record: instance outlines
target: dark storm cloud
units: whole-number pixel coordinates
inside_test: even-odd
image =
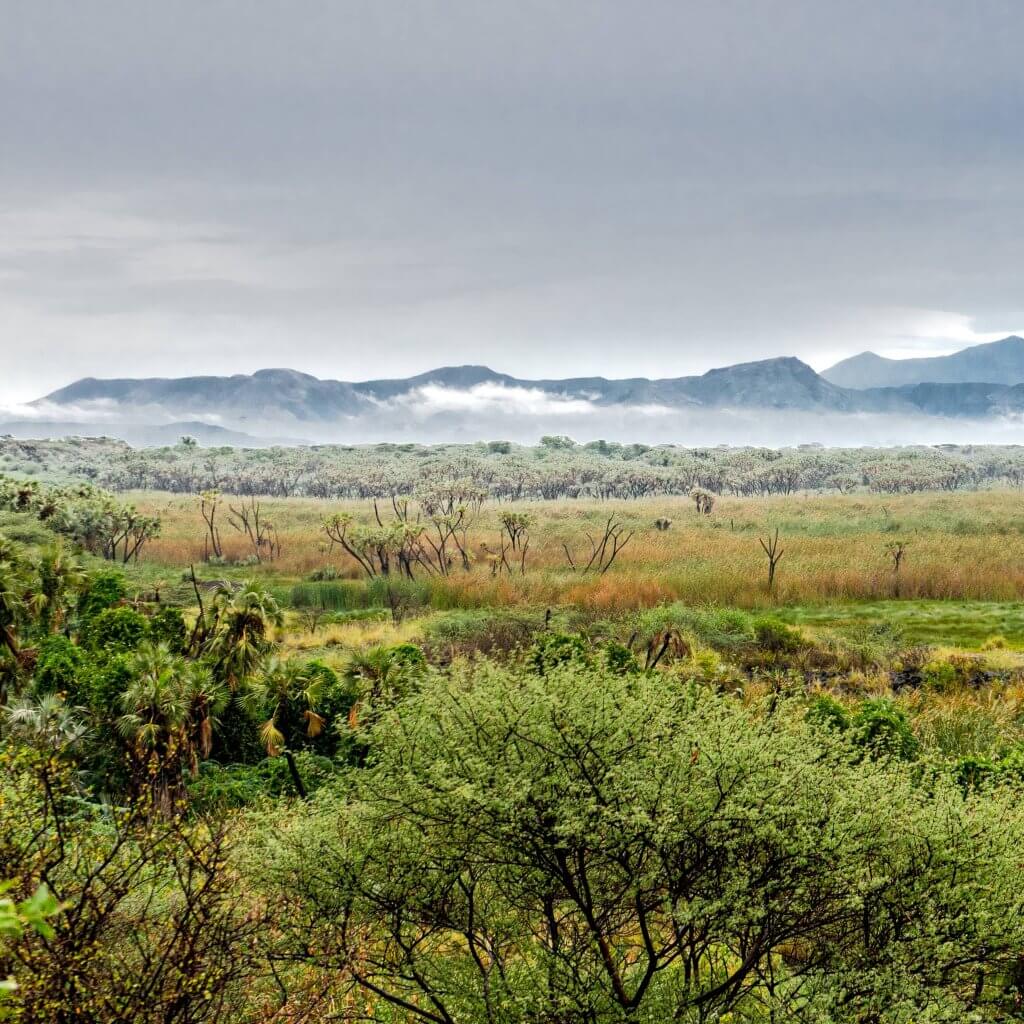
[[[1024,10],[1014,3],[892,2],[465,2],[65,2],[0,0],[0,351],[10,368],[0,398],[27,398],[82,374],[220,372],[284,364],[335,378],[402,374],[449,362],[481,361],[518,374],[677,374],[764,355],[796,354],[820,365],[861,348],[947,350],[1024,326],[1019,284],[1024,245],[1024,135],[1018,131],[1024,87],[1019,58]]]

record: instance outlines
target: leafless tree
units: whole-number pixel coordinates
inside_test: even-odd
[[[211,553],[215,557],[219,559],[223,557],[223,553],[219,529],[216,524],[216,515],[221,503],[221,496],[219,491],[213,489],[202,492],[200,496],[200,511],[207,528],[207,534],[204,546],[204,561],[209,561]]]
[[[278,533],[273,523],[263,517],[261,503],[254,497],[250,497],[248,503],[242,503],[237,507],[230,505],[229,522],[234,529],[247,537],[252,547],[254,556],[258,562],[262,562],[265,556],[269,561],[280,555],[280,543]]]
[[[779,547],[779,531],[777,527],[773,536],[759,539],[759,543],[767,556],[769,565],[768,574],[768,589],[770,593],[774,592],[775,577],[778,564],[785,551]]]
[[[895,540],[886,544],[886,549],[892,561],[893,569],[893,583],[894,597],[900,598],[901,584],[900,572],[902,564],[909,541],[903,540]]]
[[[567,545],[562,543],[571,570],[586,572],[591,570],[604,574],[610,569],[620,551],[627,545],[634,535],[634,531],[627,531],[612,514],[606,522],[602,533],[598,538],[589,533],[585,534],[591,546],[591,554],[586,564],[577,563]]]

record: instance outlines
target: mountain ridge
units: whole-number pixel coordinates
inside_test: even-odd
[[[836,386],[858,390],[871,388],[905,386],[920,384],[1001,384],[1012,385],[1024,383],[1024,339],[1014,334],[999,340],[967,347],[945,356],[891,359],[867,350],[845,359],[822,371],[821,375]]]
[[[777,408],[826,406],[833,409],[846,403],[841,391],[796,357],[777,357],[711,369],[704,374],[670,378],[607,378],[601,376],[539,379],[519,378],[476,364],[440,367],[406,378],[383,378],[357,382],[320,378],[291,369],[271,368],[227,376],[204,375],[178,378],[83,378],[30,403],[35,408],[66,407],[127,403],[138,409],[172,403],[186,403],[179,418],[189,418],[194,412],[264,416],[270,405],[302,422],[371,412],[379,403],[404,399],[430,386],[467,390],[489,384],[505,388],[542,392],[563,400],[584,399],[599,404],[660,404],[672,408],[691,406],[717,406],[734,402],[745,406]]]
[[[936,381],[867,388],[842,387],[795,356],[784,356],[713,368],[702,374],[664,378],[587,376],[558,379],[524,379],[478,364],[442,366],[409,377],[351,381],[326,379],[288,368],[266,368],[247,374],[133,378],[82,378],[31,403],[40,419],[97,421],[92,427],[114,429],[112,421],[134,426],[195,422],[256,437],[339,439],[375,435],[384,428],[390,436],[458,431],[461,436],[483,436],[496,417],[546,425],[541,429],[572,430],[573,416],[616,417],[626,424],[632,416],[704,416],[714,410],[747,419],[755,432],[758,412],[824,417],[845,414],[1009,421],[1024,418],[1024,368],[1020,382]],[[1024,367],[1024,340],[1014,337],[982,348],[981,360],[1015,360],[1019,349]],[[861,364],[882,358],[860,356]],[[971,365],[966,357],[957,366]]]

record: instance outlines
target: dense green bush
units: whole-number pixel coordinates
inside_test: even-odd
[[[116,652],[89,664],[81,679],[80,690],[84,698],[84,703],[104,721],[111,720],[119,711],[119,698],[127,689],[133,678],[132,657],[135,652],[130,650]]]
[[[626,646],[614,641],[607,641],[601,649],[601,658],[608,669],[618,675],[630,675],[638,673],[641,669],[640,665],[633,651]]]
[[[914,733],[905,711],[886,697],[863,701],[850,723],[852,740],[870,756],[876,758],[890,757],[905,761],[914,760],[920,752],[920,744]]]
[[[806,715],[807,720],[813,727],[843,733],[850,727],[851,721],[849,713],[843,705],[832,697],[823,694],[817,697],[808,707]]]
[[[46,636],[39,644],[37,658],[33,675],[33,683],[36,694],[65,693],[70,704],[79,703],[82,696],[80,688],[86,660],[81,650],[69,639],[60,635]]]
[[[126,597],[126,586],[123,574],[108,570],[103,570],[92,573],[87,586],[79,600],[77,608],[79,616],[85,620],[115,605]]]
[[[149,619],[149,632],[153,643],[164,643],[174,654],[180,654],[184,652],[187,639],[187,632],[182,610],[177,607],[164,605],[160,607]]]
[[[759,617],[753,623],[753,631],[756,644],[762,651],[775,656],[794,653],[804,645],[804,640],[799,631],[787,625],[777,618],[769,617]]]
[[[543,635],[535,641],[527,655],[527,663],[530,669],[539,675],[544,675],[561,666],[572,664],[583,666],[591,662],[591,647],[582,636],[551,632]]]
[[[1024,811],[1012,795],[993,790],[977,801],[939,774],[922,787],[917,772],[896,759],[853,759],[846,739],[808,726],[783,703],[770,714],[700,688],[670,687],[657,672],[626,677],[575,659],[538,674],[481,663],[433,678],[372,725],[373,757],[285,817],[269,816],[246,862],[275,911],[279,952],[330,972],[335,962],[358,957],[352,1002],[381,999],[401,1007],[425,1007],[449,1021],[588,1021],[594,1024],[669,1020],[948,1021],[1007,1019],[1022,992],[1015,968],[1024,939],[1018,896],[1024,887]],[[403,1009],[402,1019],[432,1019]]]
[[[149,620],[142,614],[129,607],[111,607],[97,613],[88,620],[82,631],[83,642],[93,650],[107,654],[134,650],[149,636],[150,630]]]

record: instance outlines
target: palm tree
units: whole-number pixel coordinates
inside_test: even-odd
[[[119,700],[124,714],[118,720],[118,729],[131,746],[137,778],[148,777],[156,804],[168,815],[184,797],[183,769],[186,763],[195,771],[200,757],[209,755],[216,718],[226,705],[227,692],[206,667],[172,654],[165,644],[146,644],[139,648],[131,662],[132,681]]]
[[[324,675],[309,672],[306,665],[295,659],[282,659],[275,656],[270,658],[262,672],[249,681],[243,701],[247,709],[261,720],[260,736],[269,757],[281,754],[287,745],[285,730],[292,731],[289,726],[302,728],[311,739],[319,735],[324,725],[324,719],[316,710],[321,697],[324,684]]]
[[[26,583],[22,567],[11,560],[2,560],[0,564],[0,643],[4,644],[16,659],[20,651],[20,644],[18,630],[27,617],[28,608],[24,599]]]
[[[420,679],[425,668],[425,661],[421,650],[413,644],[401,644],[394,646],[378,646],[354,653],[345,669],[345,681],[358,696],[349,713],[349,724],[353,729],[358,725],[362,708],[366,706],[371,717],[394,703],[409,692]]]
[[[249,580],[237,594],[222,588],[215,597],[213,612],[214,617],[208,649],[215,662],[218,673],[233,691],[241,681],[252,675],[269,652],[271,629],[283,626],[284,616],[277,602],[261,582]]]
[[[33,609],[38,616],[45,631],[58,631],[67,612],[66,599],[69,594],[83,591],[89,579],[87,571],[79,560],[58,542],[42,552],[37,564],[39,586],[34,595]]]
[[[36,701],[26,696],[2,709],[2,718],[9,734],[47,754],[56,753],[63,754],[78,744],[87,733],[87,728],[81,716],[81,709],[67,705],[63,697],[57,694],[45,694]]]

